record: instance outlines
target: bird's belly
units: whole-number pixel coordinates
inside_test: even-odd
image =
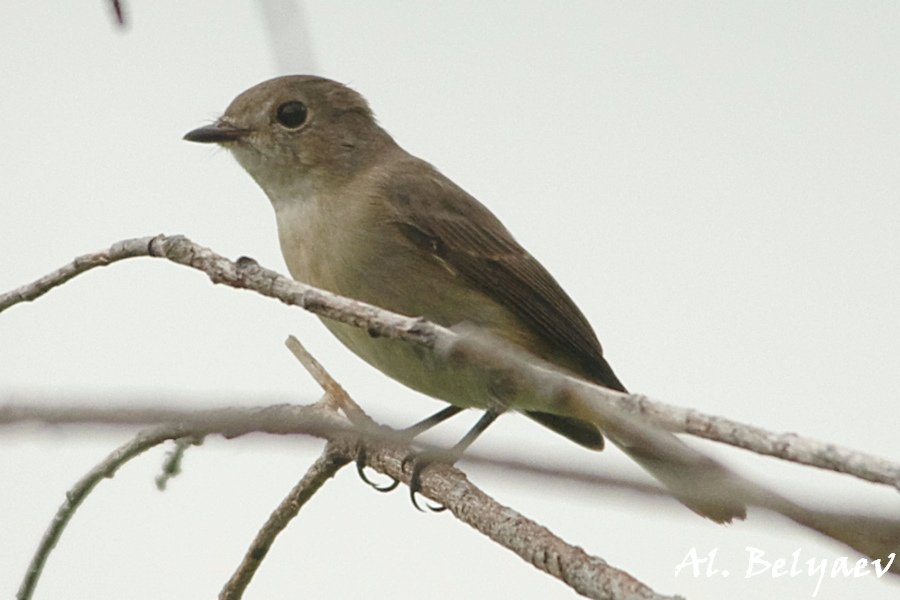
[[[423,317],[446,327],[464,323],[479,326],[511,343],[527,348],[532,340],[526,328],[505,308],[460,278],[453,270],[436,258],[424,255],[390,227],[374,228],[365,226],[366,220],[351,221],[353,214],[343,214],[327,220],[323,216],[324,204],[314,211],[316,198],[309,205],[286,207],[291,213],[279,213],[279,233],[286,262],[293,277],[314,286],[411,317]],[[371,336],[366,330],[325,319],[321,320],[342,343],[372,366],[414,390],[461,407],[485,407],[497,405],[497,385],[480,369],[451,364],[431,351],[400,340]],[[334,243],[327,252],[310,246],[307,241],[325,229]],[[335,221],[343,226],[330,229]]]
[[[417,391],[460,407],[486,408],[495,404],[497,399],[492,401],[490,387],[485,374],[464,365],[451,365],[445,359],[426,349],[405,341],[371,336],[366,330],[325,319],[321,320],[340,341],[361,358],[390,377]]]

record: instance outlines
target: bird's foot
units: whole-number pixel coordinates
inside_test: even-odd
[[[448,451],[435,450],[427,450],[422,452],[409,454],[404,460],[401,467],[405,470],[408,464],[412,463],[412,471],[410,479],[410,499],[415,508],[424,512],[417,500],[417,495],[422,491],[421,475],[428,467],[435,463],[440,463],[451,465],[456,461],[448,456]],[[432,505],[426,503],[427,508],[433,512],[443,512],[447,507],[443,505]]]
[[[358,475],[364,482],[377,491],[385,493],[392,491],[397,488],[400,482],[396,478],[391,478],[392,482],[385,484],[379,484],[369,479],[365,472],[367,453],[365,446],[360,443],[356,456],[356,467]]]

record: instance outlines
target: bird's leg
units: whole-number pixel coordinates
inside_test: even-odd
[[[403,430],[402,433],[407,437],[411,439],[416,437],[426,431],[461,412],[463,408],[449,404],[447,407],[425,419]]]
[[[435,462],[442,462],[452,466],[462,455],[465,451],[491,424],[501,413],[489,408],[458,443],[448,450],[427,451],[407,457],[404,463],[414,460],[410,482],[410,495],[412,503],[417,509],[422,510],[416,499],[416,495],[421,489],[421,473],[431,464]],[[428,508],[434,512],[441,512],[447,508],[443,506],[434,506],[428,505]]]
[[[464,410],[460,407],[450,405],[440,411],[421,421],[401,431],[401,433],[410,440],[431,428]],[[384,485],[380,485],[373,482],[367,477],[364,471],[366,464],[366,450],[364,445],[360,444],[356,459],[357,472],[362,480],[376,490],[382,492],[389,492],[395,489],[399,484],[399,480],[393,479],[391,483]]]

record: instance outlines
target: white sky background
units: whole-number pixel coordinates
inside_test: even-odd
[[[900,454],[900,268],[900,9],[895,2],[561,3],[368,3],[306,2],[312,45],[321,74],[350,84],[368,98],[381,122],[406,149],[428,160],[490,207],[559,280],[594,324],[613,367],[632,391],[780,431],[793,431],[890,458]],[[104,3],[8,3],[0,9],[0,169],[0,291],[31,281],[76,256],[132,236],[179,232],[232,258],[246,254],[284,273],[269,201],[227,153],[181,141],[182,134],[213,119],[244,89],[280,73],[255,2],[129,2],[130,28],[118,31]],[[190,399],[191,407],[318,399],[319,390],[281,344],[296,333],[376,419],[403,427],[441,407],[390,381],[344,350],[312,316],[252,294],[211,285],[203,275],[161,260],[140,259],[93,271],[38,300],[0,314],[0,395],[26,401],[33,392],[64,404],[87,399],[111,406]],[[256,530],[320,451],[316,441],[254,437],[226,442],[214,437],[187,454],[184,473],[159,494],[152,483],[166,450],[154,449],[99,486],[73,520],[50,559],[36,598],[211,598],[233,571]],[[273,547],[246,597],[567,598],[569,590],[447,515],[419,514],[404,493],[376,494],[347,469],[317,495]],[[745,578],[748,545],[775,559],[801,548],[801,560],[857,556],[813,533],[756,512],[746,523],[720,528],[673,504],[661,505],[615,493],[463,465],[473,480],[490,494],[661,591],[700,598],[812,597],[815,577]],[[44,529],[75,480],[132,434],[125,430],[32,427],[0,432],[0,594],[11,598]],[[898,513],[897,492],[704,443],[725,461],[792,496],[831,507]],[[604,472],[638,473],[616,450],[594,455],[517,416],[507,416],[476,443],[479,451]],[[896,598],[900,584],[870,577],[823,580],[817,598]],[[674,576],[674,569],[693,546],[703,556],[713,549],[730,578]],[[449,444],[475,419],[474,413],[443,429],[435,438]]]

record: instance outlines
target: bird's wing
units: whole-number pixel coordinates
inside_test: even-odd
[[[432,253],[483,292],[511,311],[541,339],[549,350],[547,358],[560,357],[564,367],[593,382],[620,391],[626,391],[603,356],[601,345],[586,318],[547,270],[518,243],[493,214],[471,196],[425,163],[411,165],[410,170],[402,169],[386,183],[386,191],[396,215],[396,227],[415,245]],[[531,417],[584,445],[592,446],[587,439],[575,439],[578,433],[568,429],[575,424],[561,417],[538,412]],[[420,169],[426,169],[425,177]]]

